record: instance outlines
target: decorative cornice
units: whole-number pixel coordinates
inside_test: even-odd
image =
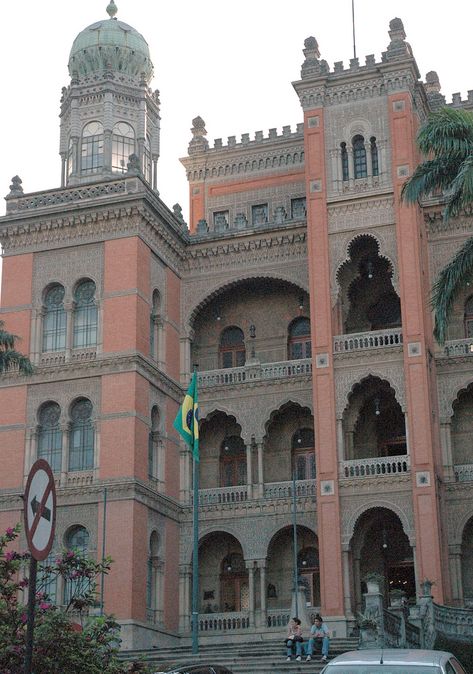
[[[58,382],[102,376],[119,372],[136,372],[143,376],[156,388],[177,402],[181,401],[183,390],[179,384],[163,372],[157,368],[154,362],[139,352],[127,355],[113,354],[103,354],[93,361],[61,363],[56,366],[37,367],[32,376],[28,377],[15,373],[10,373],[2,376],[0,383],[0,388],[23,385],[31,385],[50,382]]]

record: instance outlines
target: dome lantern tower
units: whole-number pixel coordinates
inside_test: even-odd
[[[156,189],[156,169],[159,152],[160,118],[159,111],[159,92],[150,90],[149,84],[153,76],[153,65],[151,61],[147,42],[141,34],[132,27],[116,18],[117,8],[115,1],[111,0],[106,9],[109,18],[92,24],[79,33],[73,43],[69,57],[68,68],[71,79],[69,87],[63,87],[61,102],[61,117],[60,153],[62,160],[62,185],[74,185],[109,179],[128,171],[139,172]]]

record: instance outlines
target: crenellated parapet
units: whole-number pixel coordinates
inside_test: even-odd
[[[239,142],[236,136],[229,136],[226,143],[220,138],[215,139],[211,148],[206,138],[205,122],[199,117],[193,120],[192,132],[193,136],[189,144],[189,156],[181,159],[182,164],[186,167],[188,181],[193,182],[209,178],[219,178],[282,168],[287,171],[290,167],[302,167],[304,160],[303,133],[303,123],[297,124],[294,130],[290,125],[284,125],[279,133],[277,128],[270,128],[266,134],[261,130],[255,132],[252,139],[249,133],[242,133]]]

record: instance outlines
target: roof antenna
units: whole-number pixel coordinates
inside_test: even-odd
[[[352,0],[352,22],[353,42],[353,51],[354,57],[356,60],[356,49],[355,28],[355,9],[354,0]]]

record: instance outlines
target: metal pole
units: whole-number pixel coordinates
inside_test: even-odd
[[[352,0],[352,21],[353,41],[353,48],[354,58],[356,58],[356,49],[355,28],[355,15],[354,0]]]
[[[199,525],[198,518],[199,494],[199,464],[193,456],[193,581],[192,604],[192,653],[196,655],[199,651],[198,634],[198,611],[199,589],[199,577],[198,548],[199,536],[198,529]]]
[[[106,545],[106,521],[107,499],[107,489],[105,486],[104,490],[103,503],[103,516],[102,539],[102,563],[105,557]],[[104,569],[101,574],[100,606],[100,615],[103,615],[104,611],[104,586],[105,574]]]
[[[295,607],[295,615],[294,617],[298,618],[298,580],[297,557],[297,521],[296,498],[296,474],[294,469],[293,476],[292,485],[293,507],[293,550],[294,578]]]
[[[28,587],[27,629],[25,651],[24,674],[32,674],[33,637],[34,630],[35,608],[36,589],[37,579],[37,560],[31,555],[30,564],[30,569]]]

